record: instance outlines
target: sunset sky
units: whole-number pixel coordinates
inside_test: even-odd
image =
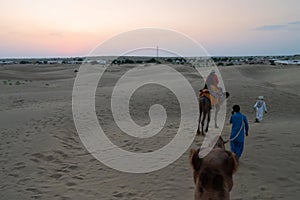
[[[267,55],[290,54],[300,54],[300,0],[251,0],[246,1],[238,0],[130,0],[0,0],[0,57],[22,57],[85,56],[100,43],[117,34],[135,29],[146,27],[155,27],[175,30],[191,37],[201,44],[207,51],[211,55],[223,56],[228,55]]]

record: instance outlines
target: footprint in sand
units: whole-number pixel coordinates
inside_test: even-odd
[[[68,167],[69,169],[74,170],[78,168],[78,166],[76,165],[72,165]]]
[[[115,191],[113,194],[114,197],[119,198],[125,197],[127,199],[132,199],[135,195],[136,197],[136,194],[132,192],[119,192]]]
[[[36,193],[41,193],[41,191],[36,188],[32,187],[28,187],[30,188],[26,188],[26,191],[28,191]]]
[[[77,185],[78,184],[71,182],[66,183],[66,185],[70,187]]]
[[[74,176],[71,178],[79,180],[83,180],[84,178],[80,176]]]
[[[62,178],[62,174],[56,173],[57,174],[50,175],[50,177],[56,179],[56,180],[60,178],[61,176]]]
[[[22,169],[26,167],[24,162],[18,162],[19,163],[16,163],[14,168],[12,169],[17,170],[18,170]]]

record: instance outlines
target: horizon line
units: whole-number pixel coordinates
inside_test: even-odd
[[[79,55],[77,55],[72,56],[35,56],[29,57],[31,56],[27,56],[21,57],[23,56],[15,57],[1,57],[0,55],[0,59],[47,59],[60,58],[64,59],[73,58],[77,58],[96,57],[156,57],[156,56],[146,55],[141,55],[139,56],[135,55],[129,56],[131,55],[126,56],[118,55],[119,56],[114,55],[104,56],[97,56]],[[177,56],[180,57],[188,58],[203,57],[262,57],[281,56],[295,56],[300,55],[300,53],[297,53],[293,54],[258,54],[236,55],[217,55],[199,56],[192,55],[190,56]],[[167,57],[177,57],[175,56],[157,56],[160,57],[162,58]]]

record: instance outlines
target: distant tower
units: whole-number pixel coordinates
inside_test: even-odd
[[[158,55],[159,47],[157,45],[156,50],[156,59],[158,62]]]

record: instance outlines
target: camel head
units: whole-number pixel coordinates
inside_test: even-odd
[[[230,196],[229,194],[233,186],[233,182],[232,178],[233,174],[237,169],[238,165],[238,160],[236,154],[232,153],[217,145],[210,153],[203,158],[199,159],[199,150],[192,149],[190,153],[190,162],[192,167],[194,171],[195,195],[195,200],[229,200]]]
[[[230,94],[229,92],[223,92],[221,96],[220,96],[218,100],[219,100],[217,106],[221,106],[223,104],[225,100],[229,98]]]
[[[225,143],[227,143],[223,140],[222,136],[219,136],[217,141],[215,145],[214,144],[214,148],[220,148],[224,150],[225,150]]]
[[[229,98],[230,94],[229,92],[225,92],[225,95],[226,99]]]

